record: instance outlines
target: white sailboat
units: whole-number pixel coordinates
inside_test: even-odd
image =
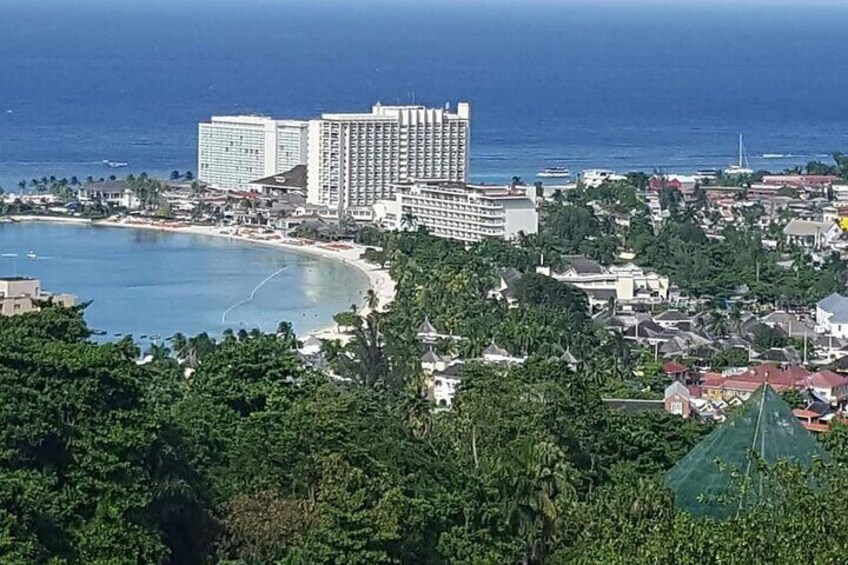
[[[723,171],[725,175],[748,175],[753,174],[754,170],[750,169],[747,156],[744,150],[743,137],[741,132],[739,136],[738,155],[738,164],[731,165]]]

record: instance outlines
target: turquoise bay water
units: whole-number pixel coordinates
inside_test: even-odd
[[[178,331],[191,335],[203,331],[219,335],[225,328],[274,330],[280,320],[290,320],[299,334],[329,324],[333,314],[361,302],[368,285],[368,277],[354,268],[339,262],[252,244],[209,237],[97,226],[23,223],[19,224],[0,224],[0,254],[18,253],[18,258],[0,257],[0,276],[16,275],[38,277],[47,291],[73,293],[81,301],[93,301],[86,311],[86,319],[92,329],[108,331],[108,337],[120,334],[169,336]],[[37,254],[37,259],[26,259],[25,254],[30,250]],[[260,282],[280,271],[259,288]]]

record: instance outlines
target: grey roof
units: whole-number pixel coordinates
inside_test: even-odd
[[[433,376],[444,376],[456,378],[461,372],[463,368],[464,364],[460,361],[446,366],[444,370],[435,372]]]
[[[508,288],[511,288],[514,283],[522,277],[522,273],[515,268],[509,267],[510,268],[501,269],[499,274]]]
[[[769,361],[787,364],[797,364],[801,362],[800,356],[794,348],[790,347],[784,348],[772,348],[764,352],[757,356],[757,361]]]
[[[251,181],[247,184],[252,184],[272,188],[277,188],[287,190],[305,190],[307,187],[307,167],[304,165],[298,165],[288,171]]]
[[[819,302],[817,306],[825,312],[830,314],[830,322],[841,323],[848,323],[848,298],[845,297],[836,293],[833,293]]]
[[[596,261],[582,257],[575,257],[570,260],[571,267],[579,274],[601,274],[603,270],[602,266]]]
[[[659,337],[667,333],[666,329],[651,321],[646,321],[629,327],[624,330],[623,335],[630,337],[652,338]]]
[[[753,346],[751,341],[742,337],[732,336],[721,341],[721,346],[725,348],[733,348],[733,347],[746,349]]]
[[[679,381],[674,381],[664,390],[664,398],[668,398],[674,394],[679,394],[684,397],[689,398],[690,394],[688,388]]]
[[[506,357],[510,356],[509,352],[504,349],[497,346],[497,345],[493,343],[486,347],[483,352],[483,355],[494,355]]]
[[[678,310],[668,310],[661,313],[654,317],[654,320],[674,322],[679,321],[689,321],[691,317],[683,313]]]
[[[659,351],[665,354],[682,353],[687,353],[699,348],[711,345],[710,340],[694,332],[678,331],[667,341],[660,346]]]
[[[560,358],[563,361],[570,364],[577,364],[580,362],[570,351],[570,349],[566,349],[566,350]]]
[[[606,289],[600,288],[596,289],[590,288],[583,288],[583,292],[597,300],[606,300],[617,297],[617,291],[613,289]]]
[[[834,293],[827,297],[818,304],[819,308],[830,314],[830,321],[842,324],[848,323],[848,298]]]
[[[435,363],[441,361],[441,358],[432,350],[428,350],[421,358],[421,363]]]
[[[609,408],[621,410],[626,412],[651,410],[654,411],[660,411],[664,410],[664,400],[636,399],[617,399],[603,398],[602,401]]]
[[[769,314],[761,318],[761,322],[769,325],[778,327],[785,333],[790,336],[794,336],[803,337],[805,334],[810,336],[815,335],[815,325],[812,321],[800,318],[792,314],[782,311],[778,311]]]
[[[417,332],[419,335],[424,334],[437,334],[438,332],[430,322],[429,317],[425,317],[424,321],[419,327]]]
[[[842,348],[846,345],[846,341],[840,338],[819,334],[810,335],[810,342],[818,348],[838,348],[836,349]]]
[[[302,342],[302,347],[315,346],[322,346],[322,341],[314,335],[310,335],[307,339]]]

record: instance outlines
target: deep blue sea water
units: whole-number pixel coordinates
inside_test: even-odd
[[[737,135],[743,132],[753,166],[779,169],[848,148],[848,11],[845,1],[659,1],[403,0],[377,2],[326,0],[1,0],[0,5],[0,186],[13,187],[20,179],[50,175],[107,176],[111,171],[100,164],[103,158],[130,162],[130,172],[196,169],[196,123],[212,114],[254,111],[281,117],[308,117],[323,111],[367,110],[374,101],[436,104],[468,99],[472,104],[472,174],[477,180],[502,181],[516,174],[528,178],[544,166],[682,170],[726,166],[735,156]],[[765,160],[762,154],[792,155],[783,159]]]
[[[332,315],[362,302],[364,290],[368,285],[367,277],[356,269],[339,262],[247,243],[201,236],[116,228],[35,223],[0,224],[0,256],[16,252],[18,258],[0,257],[0,274],[37,276],[48,291],[73,293],[82,301],[93,301],[86,311],[86,319],[91,328],[107,331],[110,339],[117,333],[167,337],[178,331],[191,335],[204,331],[218,336],[225,328],[275,330],[279,321],[289,320],[299,334],[332,323]],[[25,254],[32,249],[37,255],[37,259],[26,259]],[[278,275],[257,289],[260,283],[279,270]]]

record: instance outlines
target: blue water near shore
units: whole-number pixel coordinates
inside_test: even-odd
[[[0,274],[39,277],[47,291],[73,293],[82,301],[93,300],[85,313],[91,328],[106,331],[111,339],[116,333],[167,337],[178,331],[191,335],[204,331],[219,335],[225,328],[274,330],[281,319],[291,321],[299,334],[332,323],[332,315],[362,301],[369,281],[363,273],[341,262],[242,242],[210,237],[118,228],[38,223],[0,224],[0,254],[17,253],[19,258],[0,257]],[[37,255],[37,259],[26,259],[25,254],[32,249]]]
[[[414,101],[434,105],[468,99],[472,104],[472,175],[478,180],[505,181],[515,174],[528,178],[543,167],[691,170],[703,167],[723,167],[735,158],[737,134],[744,132],[752,166],[779,169],[848,149],[848,26],[848,6],[840,0],[793,2],[754,0],[689,2],[489,0],[420,1],[210,0],[3,0],[0,10],[0,185],[13,188],[19,180],[46,175],[109,176],[102,159],[130,162],[127,172],[196,169],[196,122],[216,113],[259,112],[281,117],[310,117],[322,111],[361,111],[377,100],[390,103]],[[765,160],[764,153],[786,156]]]

